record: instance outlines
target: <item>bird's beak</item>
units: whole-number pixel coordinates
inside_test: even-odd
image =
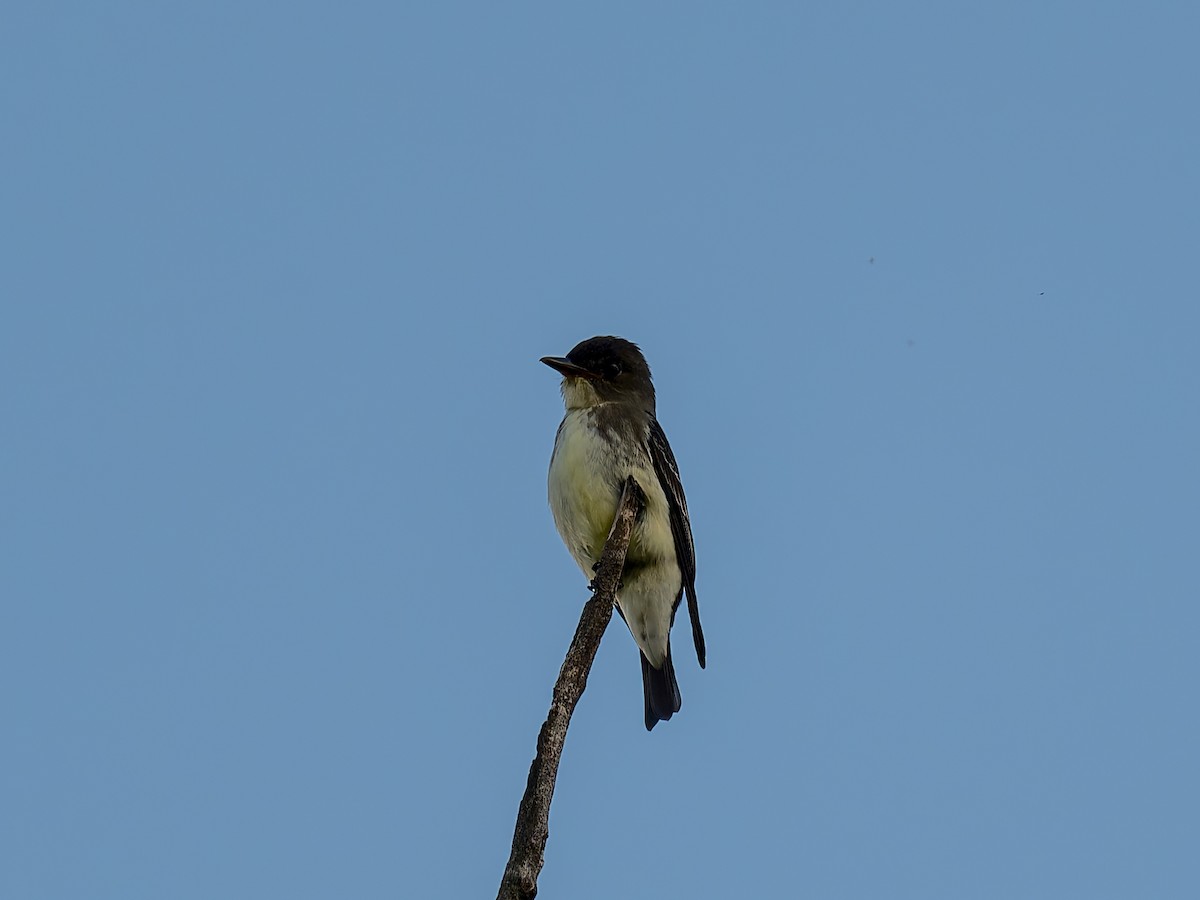
[[[543,357],[540,361],[545,364],[554,369],[566,377],[591,379],[597,377],[586,369],[576,365],[565,358],[557,357]]]

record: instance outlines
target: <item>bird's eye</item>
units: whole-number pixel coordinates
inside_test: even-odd
[[[618,362],[614,361],[606,364],[604,368],[605,377],[611,379],[620,375],[622,371],[622,365]]]

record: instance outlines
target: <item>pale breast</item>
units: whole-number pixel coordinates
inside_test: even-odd
[[[581,569],[591,578],[591,566],[599,559],[619,502],[621,485],[631,473],[646,494],[647,506],[631,540],[630,561],[645,563],[667,560],[674,561],[675,552],[669,521],[669,508],[647,452],[640,445],[634,453],[625,453],[593,425],[592,410],[569,410],[559,429],[548,477],[549,501],[558,531]]]
[[[558,432],[548,478],[549,501],[557,529],[576,562],[587,571],[598,558],[612,522],[619,497],[613,488],[616,478],[606,440],[588,423],[589,412],[585,410],[572,410],[567,413]]]

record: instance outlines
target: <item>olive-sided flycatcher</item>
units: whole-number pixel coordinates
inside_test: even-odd
[[[634,525],[616,605],[640,650],[645,700],[645,723],[648,730],[680,710],[681,699],[672,662],[669,633],[685,590],[699,665],[705,666],[705,648],[695,593],[695,555],[687,507],[674,454],[656,417],[655,394],[648,365],[637,345],[618,337],[602,336],[582,341],[564,357],[544,357],[541,361],[563,375],[562,390],[566,411],[557,432],[548,477],[549,501],[557,529],[572,556],[589,579],[593,577],[613,522],[626,478],[632,474],[645,496],[645,508]]]

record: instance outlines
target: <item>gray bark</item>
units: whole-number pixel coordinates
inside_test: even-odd
[[[604,632],[611,618],[634,522],[644,506],[644,495],[634,479],[630,476],[626,481],[616,516],[608,537],[594,581],[594,594],[585,606],[553,691],[553,698],[548,715],[538,735],[536,755],[531,765],[525,792],[519,807],[510,857],[501,882],[497,900],[531,900],[537,895],[537,880],[544,863],[544,850],[549,836],[548,819],[557,772],[571,716],[586,686],[588,675]]]

